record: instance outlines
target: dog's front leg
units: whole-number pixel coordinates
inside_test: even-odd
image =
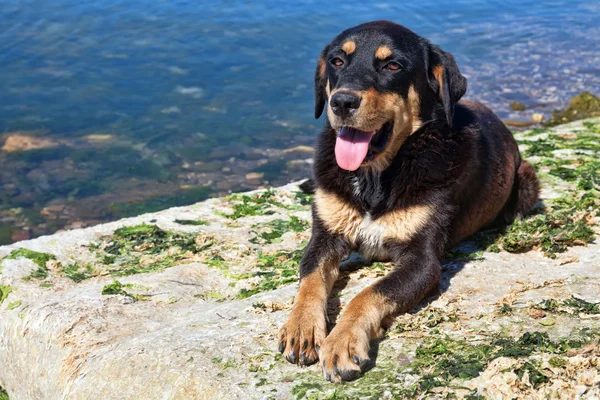
[[[287,321],[279,331],[279,350],[289,362],[304,365],[314,364],[318,359],[319,349],[327,334],[327,300],[333,286],[339,275],[339,263],[349,250],[348,244],[339,236],[328,233],[320,224],[318,219],[314,221],[313,234],[301,261],[300,270],[300,285],[299,290],[295,298],[293,308]]]
[[[384,322],[389,322],[394,315],[409,310],[439,285],[441,265],[434,247],[413,241],[409,246],[393,243],[385,245],[394,262],[394,270],[384,277],[358,294],[348,305],[339,321],[321,346],[319,356],[325,378],[333,382],[349,381],[358,378],[363,370],[371,363],[369,357],[370,342],[383,336],[386,327]]]

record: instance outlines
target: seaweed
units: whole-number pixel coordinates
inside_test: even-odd
[[[22,305],[22,301],[20,300],[16,300],[18,301],[8,303],[6,310],[13,310],[20,307]]]
[[[298,269],[304,249],[300,248],[292,251],[283,250],[270,254],[259,254],[256,266],[257,271],[252,274],[263,279],[256,286],[250,289],[242,289],[237,297],[240,298],[246,298],[261,292],[266,291],[273,290],[283,285],[294,282],[298,279]]]
[[[246,216],[269,215],[273,214],[275,211],[271,208],[274,206],[279,207],[283,207],[283,204],[274,200],[275,192],[272,188],[261,193],[253,195],[233,195],[229,197],[229,200],[236,201],[239,203],[233,204],[233,213],[229,214],[221,214],[226,217],[235,220]]]
[[[600,303],[592,303],[582,299],[574,297],[565,300],[549,299],[544,300],[539,303],[532,306],[533,308],[548,312],[574,314],[572,313],[593,315],[594,314],[600,314]]]
[[[205,220],[191,220],[181,219],[177,219],[173,221],[178,224],[183,225],[202,226],[209,225],[209,222]]]
[[[114,276],[121,276],[158,271],[174,266],[179,262],[184,262],[189,254],[197,254],[209,248],[215,243],[211,240],[198,241],[198,235],[181,233],[164,230],[155,225],[141,224],[141,225],[125,227],[117,229],[112,236],[103,237],[101,243],[96,243],[92,247],[98,257],[102,262],[110,267],[108,273]],[[93,274],[87,267],[83,273]],[[76,269],[76,273],[82,269]],[[77,275],[78,278],[83,276]]]
[[[277,219],[268,222],[260,225],[253,225],[252,228],[254,230],[255,236],[249,240],[250,242],[256,244],[267,244],[280,242],[282,237],[285,233],[290,231],[295,232],[302,232],[309,228],[309,223],[297,217],[292,215],[289,220]],[[268,230],[260,232],[255,231],[258,229],[263,229],[268,227]]]
[[[25,258],[30,260],[34,262],[39,267],[34,270],[27,276],[23,277],[23,280],[28,281],[32,279],[46,279],[48,276],[48,270],[47,265],[48,261],[57,259],[54,255],[48,253],[44,253],[31,250],[24,248],[19,248],[14,250],[7,256],[3,259],[14,259]]]
[[[5,285],[0,285],[0,303],[1,305],[4,301],[13,290],[11,286]]]
[[[438,337],[422,343],[417,349],[415,355],[415,361],[407,366],[406,371],[418,372],[422,376],[413,394],[425,393],[436,387],[448,387],[454,379],[468,380],[477,377],[488,365],[493,360],[500,357],[508,357],[526,360],[515,371],[521,380],[527,371],[531,383],[536,387],[548,381],[548,377],[542,372],[536,362],[527,358],[536,353],[567,354],[570,349],[580,348],[600,337],[600,332],[584,329],[567,337],[552,342],[547,333],[541,332],[525,332],[517,339],[501,334],[486,340],[472,342],[462,339],[453,339],[449,337]]]
[[[125,289],[135,289],[141,287],[133,284],[122,284],[119,280],[114,280],[113,282],[104,286],[101,292],[102,295],[121,295],[129,298],[135,301],[140,300],[145,300],[144,296],[126,291]]]
[[[39,252],[24,248],[19,248],[12,251],[8,256],[4,257],[4,259],[13,259],[26,258],[31,260],[41,268],[47,270],[46,265],[48,261],[57,259],[53,254]]]
[[[75,263],[65,266],[67,267],[62,267],[62,272],[70,279],[77,283],[95,276],[94,270],[92,264],[88,263],[85,264],[81,263]]]
[[[506,251],[516,253],[528,251],[534,248],[540,248],[549,258],[555,258],[557,253],[565,252],[569,247],[576,245],[584,245],[594,240],[595,232],[591,227],[594,223],[593,217],[598,213],[599,199],[592,193],[588,192],[582,193],[570,192],[560,198],[553,200],[551,204],[532,215],[525,218],[516,220],[502,231],[491,231],[479,235],[479,242],[476,238],[476,243],[484,249],[493,250],[495,246]]]

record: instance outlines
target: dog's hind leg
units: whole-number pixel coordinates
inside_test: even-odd
[[[515,185],[518,185],[518,198],[516,211],[518,216],[524,216],[530,213],[535,207],[539,200],[540,186],[534,169],[527,161],[522,160],[517,172]]]
[[[494,222],[485,228],[502,229],[513,222],[515,218],[528,215],[535,207],[539,199],[540,186],[533,167],[527,161],[522,160],[515,174],[514,181],[511,193],[503,209],[498,215]]]

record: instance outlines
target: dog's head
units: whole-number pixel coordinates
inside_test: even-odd
[[[335,151],[338,165],[345,170],[355,170],[362,166],[384,169],[388,166],[407,137],[421,127],[423,123],[440,119],[451,125],[455,105],[466,91],[466,80],[461,74],[453,56],[403,26],[387,21],[375,21],[351,28],[343,32],[324,48],[318,61],[315,76],[315,117],[320,118],[326,103],[329,123],[337,135]]]

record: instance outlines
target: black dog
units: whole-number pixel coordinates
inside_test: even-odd
[[[539,185],[533,169],[521,156],[513,136],[491,110],[478,103],[458,100],[465,94],[467,85],[452,55],[402,26],[386,21],[375,21],[343,31],[321,53],[315,74],[315,118],[320,116],[327,101],[328,122],[318,141],[314,167],[313,232],[300,267],[300,286],[291,315],[279,332],[279,349],[290,362],[308,366],[319,359],[326,379],[335,382],[356,379],[369,361],[369,342],[380,337],[392,317],[411,308],[438,287],[443,252],[485,227],[510,223],[517,216],[530,212],[538,202]],[[352,250],[358,250],[368,258],[394,261],[394,270],[356,296],[348,305],[336,326],[327,335],[326,310],[327,298],[338,275],[339,262]]]

